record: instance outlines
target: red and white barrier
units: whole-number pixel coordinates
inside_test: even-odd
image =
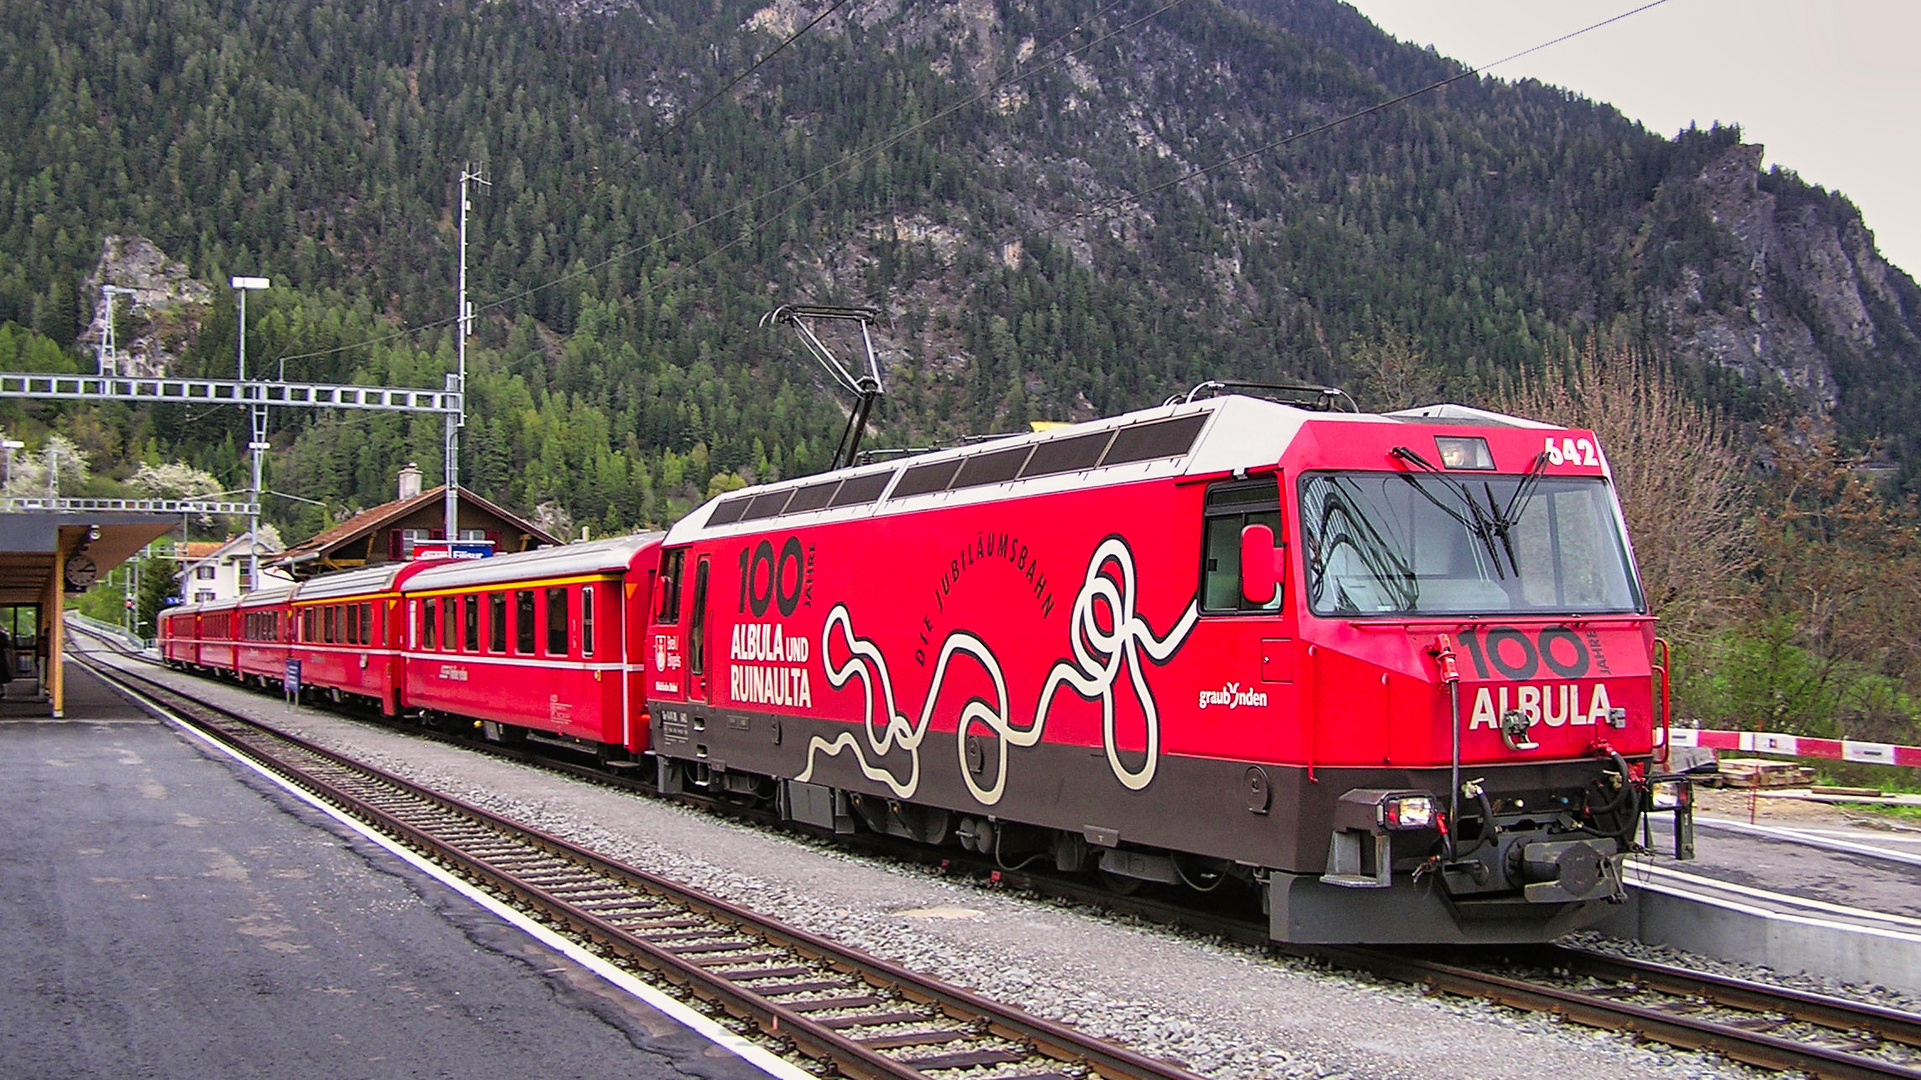
[[[1694,747],[1830,759],[1855,762],[1921,767],[1921,746],[1913,746],[1805,737],[1777,733],[1675,728],[1670,733],[1671,746]]]

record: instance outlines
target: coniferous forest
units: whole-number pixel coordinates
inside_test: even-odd
[[[1626,357],[1702,416],[1739,467],[1729,474],[1743,540],[1726,594],[1688,609],[1697,712],[1733,714],[1793,698],[1788,723],[1906,725],[1921,678],[1921,632],[1839,655],[1809,625],[1798,584],[1761,581],[1767,544],[1811,530],[1846,547],[1830,507],[1770,486],[1790,468],[1826,469],[1840,501],[1865,460],[1888,479],[1847,512],[1880,508],[1872,538],[1891,569],[1914,557],[1905,499],[1921,489],[1921,289],[1881,258],[1852,204],[1762,160],[1734,127],[1661,134],[1551,86],[1471,75],[1402,104],[1318,131],[1326,123],[1463,72],[1455,61],[1392,40],[1335,0],[1192,0],[1174,5],[1086,0],[855,0],[780,47],[827,6],[758,1],[0,0],[0,370],[93,370],[102,253],[110,238],[143,237],[210,290],[173,308],[120,307],[114,329],[178,376],[231,377],[237,344],[228,275],[270,276],[274,288],[250,296],[246,346],[251,376],[439,388],[452,365],[458,174],[471,166],[492,182],[472,194],[468,280],[476,310],[460,479],[479,494],[573,533],[665,525],[715,491],[823,468],[840,433],[844,404],[787,335],[756,323],[782,302],[873,305],[888,392],[867,445],[916,446],[1151,405],[1208,377],[1342,383],[1371,408],[1447,399],[1496,408],[1514,400],[1577,402],[1595,364]],[[292,540],[391,497],[402,464],[440,473],[439,418],[273,412],[268,477],[268,517]],[[119,494],[164,464],[189,464],[229,491],[247,484],[246,417],[239,410],[0,403],[0,428],[37,449],[57,433],[89,468],[62,470],[70,493]],[[1780,647],[1815,664],[1795,696],[1729,679],[1740,651]]]

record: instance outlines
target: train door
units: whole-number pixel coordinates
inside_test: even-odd
[[[1195,748],[1204,753],[1242,753],[1259,760],[1281,760],[1299,751],[1295,725],[1299,707],[1296,688],[1299,647],[1286,567],[1287,535],[1279,473],[1214,483],[1205,489],[1202,510],[1202,561],[1201,618],[1190,645],[1210,659],[1199,689],[1203,709],[1222,709],[1233,721],[1207,730],[1231,734],[1224,743]]]
[[[702,554],[697,560],[690,606],[687,649],[688,653],[689,699],[695,701],[710,702],[708,635],[710,631],[707,609],[707,596],[710,571],[710,557]]]

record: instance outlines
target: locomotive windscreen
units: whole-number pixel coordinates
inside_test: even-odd
[[[1633,612],[1642,608],[1609,488],[1600,478],[1543,478],[1517,495],[1523,477],[1482,476],[1465,485],[1431,475],[1400,473],[1312,473],[1299,480],[1300,519],[1310,608],[1321,615]]]

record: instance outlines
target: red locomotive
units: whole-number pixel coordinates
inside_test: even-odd
[[[740,491],[706,504],[667,533],[408,572],[372,592],[378,647],[402,657],[383,706],[479,719],[496,739],[530,732],[654,767],[662,788],[776,807],[785,818],[841,832],[864,828],[995,855],[1004,864],[1096,871],[1122,889],[1153,881],[1208,890],[1230,880],[1262,890],[1275,938],[1295,942],[1543,940],[1593,920],[1622,895],[1621,865],[1643,811],[1665,714],[1653,619],[1646,613],[1605,462],[1592,434],[1450,405],[1387,415],[1318,412],[1243,396],[1226,396]],[[286,620],[311,686],[335,687],[352,675],[319,674],[305,616]],[[171,640],[210,618],[186,608],[162,627],[169,659],[210,668]],[[323,579],[300,586],[286,603],[300,610]]]

